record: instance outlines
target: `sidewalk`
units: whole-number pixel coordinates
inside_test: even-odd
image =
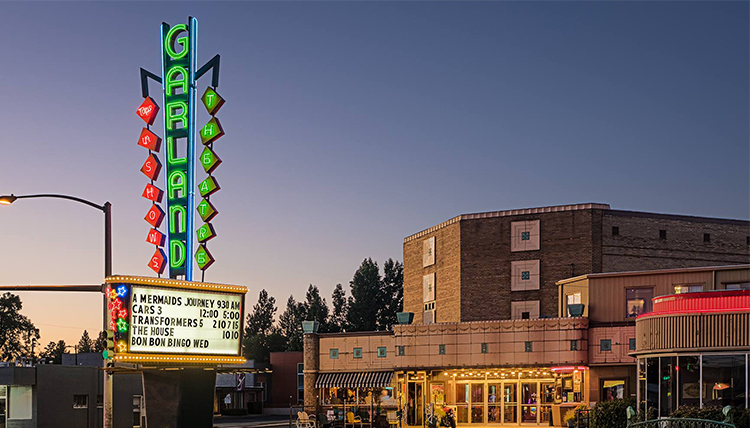
[[[213,427],[226,428],[265,428],[289,426],[289,417],[281,415],[269,415],[261,414],[259,415],[227,416],[214,416],[213,423]]]

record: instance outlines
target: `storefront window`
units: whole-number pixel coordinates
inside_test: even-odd
[[[745,406],[745,355],[703,355],[703,406]]]
[[[468,407],[469,399],[469,384],[461,383],[456,385],[456,394],[457,416],[457,423],[469,423],[469,411]]]
[[[501,391],[502,391],[500,383],[489,383],[488,386],[488,396],[487,400],[488,404],[488,408],[487,423],[501,423],[500,415],[501,409]]]
[[[679,405],[685,405],[700,406],[700,360],[698,356],[679,356],[678,361],[679,385],[678,389],[679,393]]]
[[[651,307],[653,295],[653,288],[634,288],[630,289],[626,289],[626,317],[635,317],[641,314],[646,313],[651,311]]]
[[[646,395],[645,400],[648,409],[653,409],[658,412],[659,396],[659,358],[648,358],[646,361]]]
[[[616,400],[625,398],[625,380],[621,379],[615,380],[603,380],[601,388],[601,401],[607,401]]]
[[[667,417],[677,408],[677,388],[676,374],[675,370],[677,357],[661,357],[660,360],[660,416]]]
[[[517,383],[505,383],[503,387],[504,415],[503,417],[505,423],[517,423],[517,406],[518,402],[517,393]]]

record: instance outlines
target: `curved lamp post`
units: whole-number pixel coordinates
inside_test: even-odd
[[[68,195],[58,194],[45,194],[17,195],[12,194],[0,196],[0,205],[10,205],[20,199],[47,198],[65,199],[81,203],[97,209],[103,212],[105,217],[105,251],[104,270],[105,278],[112,275],[112,250],[111,227],[111,205],[108,201],[101,205],[95,203],[84,199]],[[104,428],[112,427],[112,376],[105,371],[104,374],[103,409],[104,417]],[[103,330],[107,331],[107,302],[103,285],[102,289],[103,303],[103,313],[102,320]]]

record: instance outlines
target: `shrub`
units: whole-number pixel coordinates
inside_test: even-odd
[[[636,404],[635,399],[620,399],[622,400],[601,401],[597,403],[591,411],[590,415],[591,421],[591,428],[626,428],[627,424],[627,408],[631,407],[635,408]]]
[[[680,406],[669,416],[673,418],[689,418],[709,420],[720,421],[724,421],[725,417],[722,411],[724,408],[717,406],[706,406],[702,409],[697,406]],[[729,414],[731,416],[732,422],[737,428],[750,428],[750,409],[740,408],[733,407]]]

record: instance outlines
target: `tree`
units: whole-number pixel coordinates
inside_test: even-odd
[[[33,357],[33,349],[34,345],[40,336],[39,331],[28,318],[20,313],[22,307],[22,303],[19,296],[9,293],[4,293],[0,298],[0,360],[5,361],[11,361],[23,355]]]
[[[62,354],[68,353],[66,349],[66,345],[63,339],[57,342],[52,341],[51,340],[39,356],[46,359],[48,363],[55,364],[62,364]]]
[[[274,297],[270,297],[265,289],[260,292],[258,301],[253,308],[253,312],[247,315],[247,319],[245,331],[245,337],[256,335],[267,336],[273,332],[274,317],[277,310]]]
[[[89,336],[87,330],[84,330],[81,338],[78,343],[77,350],[78,353],[87,353],[92,351],[94,347],[94,343]]]
[[[378,326],[378,330],[386,330],[392,328],[393,325],[397,323],[397,313],[402,311],[403,303],[403,264],[390,258],[384,263],[381,293],[381,304],[379,305]]]
[[[317,287],[311,284],[306,294],[306,300],[304,303],[304,309],[303,320],[308,321],[317,321],[320,323],[319,332],[323,333],[328,331],[329,317],[329,309],[324,298],[321,298],[320,293]]]
[[[107,336],[105,331],[100,331],[100,332],[94,344],[93,351],[98,353],[103,352],[106,348],[107,340]]]
[[[370,258],[366,258],[362,263],[355,273],[350,284],[352,297],[348,306],[347,320],[348,324],[352,331],[373,331],[378,329],[378,317],[379,307],[382,303],[381,280],[378,264]]]
[[[347,330],[347,322],[348,302],[346,297],[346,293],[341,284],[337,284],[332,295],[332,310],[329,321],[328,330],[331,332],[342,332]]]
[[[279,318],[279,324],[278,331],[286,340],[286,351],[303,351],[303,336],[301,323],[305,318],[305,304],[296,302],[293,296],[289,296],[286,308]]]

